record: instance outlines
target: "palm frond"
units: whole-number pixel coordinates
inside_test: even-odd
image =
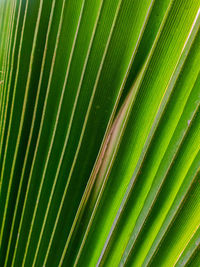
[[[32,0],[0,0],[0,266],[16,266],[153,266],[200,266],[200,75],[200,4],[198,0]]]

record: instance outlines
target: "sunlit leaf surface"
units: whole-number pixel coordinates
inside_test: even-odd
[[[196,267],[200,266],[200,4],[199,0],[0,0],[0,267],[18,266],[54,267],[61,266],[150,266],[154,267],[189,266]]]

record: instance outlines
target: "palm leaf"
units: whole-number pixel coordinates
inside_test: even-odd
[[[200,227],[200,41],[200,4],[198,0],[76,0],[72,1],[60,0],[0,0],[0,182],[0,261],[2,266],[181,266],[200,266]]]

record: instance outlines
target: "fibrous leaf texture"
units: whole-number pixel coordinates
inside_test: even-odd
[[[0,266],[10,267],[105,266],[150,266],[154,267],[189,266],[200,267],[200,4],[199,0],[0,0]]]

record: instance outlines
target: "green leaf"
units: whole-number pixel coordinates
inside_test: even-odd
[[[200,218],[199,213],[200,127],[200,6],[199,0],[76,0],[72,1],[60,0],[0,0],[0,261],[3,266],[172,266],[199,266],[199,232]]]

